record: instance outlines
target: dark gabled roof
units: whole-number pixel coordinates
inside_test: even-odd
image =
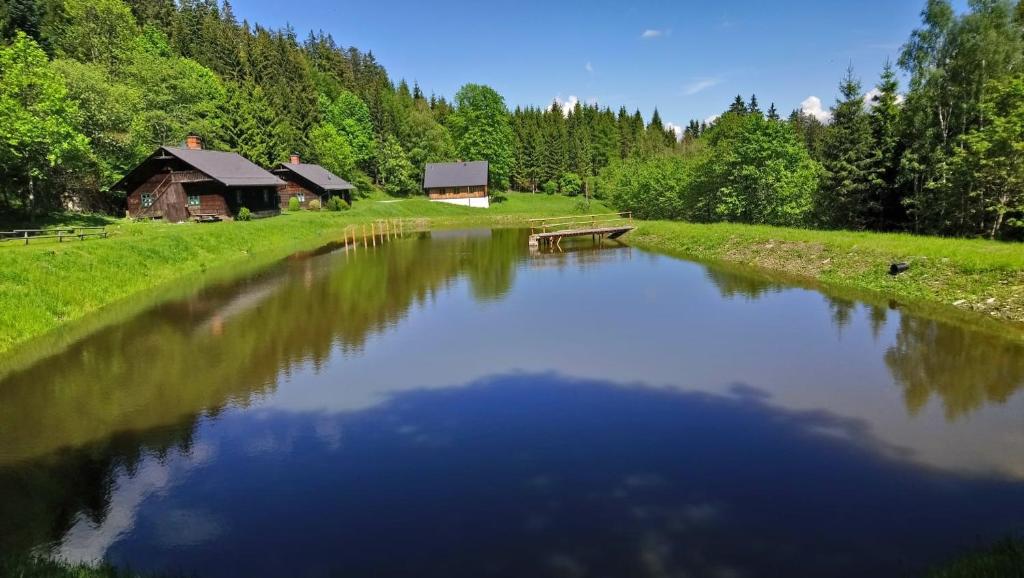
[[[272,172],[279,173],[285,171],[289,171],[296,174],[303,179],[325,191],[344,190],[352,190],[356,187],[319,165],[302,163],[282,163]]]
[[[426,165],[423,185],[424,189],[447,187],[482,186],[488,183],[488,161],[475,161],[473,162],[439,163],[430,163]]]
[[[280,179],[237,153],[197,149],[193,149],[174,147],[161,147],[164,151],[226,186],[233,187],[264,186],[277,186],[283,184]]]

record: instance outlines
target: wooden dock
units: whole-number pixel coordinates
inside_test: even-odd
[[[615,239],[629,232],[634,229],[631,212],[584,215],[537,219],[530,219],[531,233],[529,239],[529,247],[539,247],[543,245],[560,248],[560,240],[565,237],[572,237],[591,236],[596,241],[604,238]]]

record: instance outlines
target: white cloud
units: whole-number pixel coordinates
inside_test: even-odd
[[[810,96],[800,103],[800,109],[803,113],[817,118],[821,122],[826,123],[831,120],[831,112],[823,107],[821,99],[816,96]]]
[[[593,74],[594,70],[592,63],[589,61],[585,64],[584,68],[587,73]]]
[[[671,122],[667,122],[665,126],[667,130],[670,130],[674,133],[677,140],[681,140],[683,136],[684,132],[684,127]]]
[[[642,32],[641,37],[643,39],[653,39],[661,37],[667,35],[667,32],[665,30],[655,29],[647,29]]]
[[[721,83],[721,78],[701,78],[687,85],[684,89],[684,94],[688,96],[697,94],[707,89],[715,86]]]
[[[863,97],[864,102],[867,107],[871,108],[875,106],[875,97],[880,96],[881,92],[876,86],[866,93]],[[896,99],[896,104],[898,105],[903,103],[904,99],[904,95],[900,94],[897,94]]]
[[[568,115],[575,107],[579,100],[578,96],[570,95],[567,99],[563,100],[559,95],[555,97],[553,106],[556,105],[561,108],[563,115]]]
[[[716,114],[708,117],[704,119],[704,123],[708,125],[710,125],[716,121],[721,115]]]

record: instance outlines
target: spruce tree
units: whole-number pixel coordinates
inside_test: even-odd
[[[774,103],[772,101],[766,115],[769,120],[777,121],[781,119]]]
[[[727,111],[729,113],[744,114],[748,111],[746,104],[741,95],[737,95]]]
[[[874,152],[871,168],[871,184],[875,198],[874,203],[878,211],[873,215],[869,226],[878,229],[891,229],[896,227],[907,219],[897,183],[900,160],[900,126],[899,83],[891,63],[886,61],[879,83],[876,86],[878,92],[872,100],[869,116],[874,144]]]
[[[841,97],[832,109],[833,119],[826,132],[824,152],[822,162],[825,172],[817,202],[817,215],[822,224],[835,228],[863,229],[869,225],[880,208],[872,191],[872,166],[874,151],[870,120],[865,110],[860,81],[856,79],[851,66],[840,84]]]
[[[762,112],[759,107],[757,99],[756,94],[752,94],[749,104],[747,108],[749,113],[757,114],[761,114]]]

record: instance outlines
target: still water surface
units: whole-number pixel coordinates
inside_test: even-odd
[[[530,254],[520,230],[430,233],[367,250],[298,256],[249,278],[203,290],[109,327],[38,363],[0,378],[0,553],[33,549],[74,560],[106,560],[135,569],[212,576],[614,577],[619,576],[906,576],[960,551],[1024,528],[1024,348],[1015,341],[894,310],[612,244],[597,248],[583,242],[560,254]]]

